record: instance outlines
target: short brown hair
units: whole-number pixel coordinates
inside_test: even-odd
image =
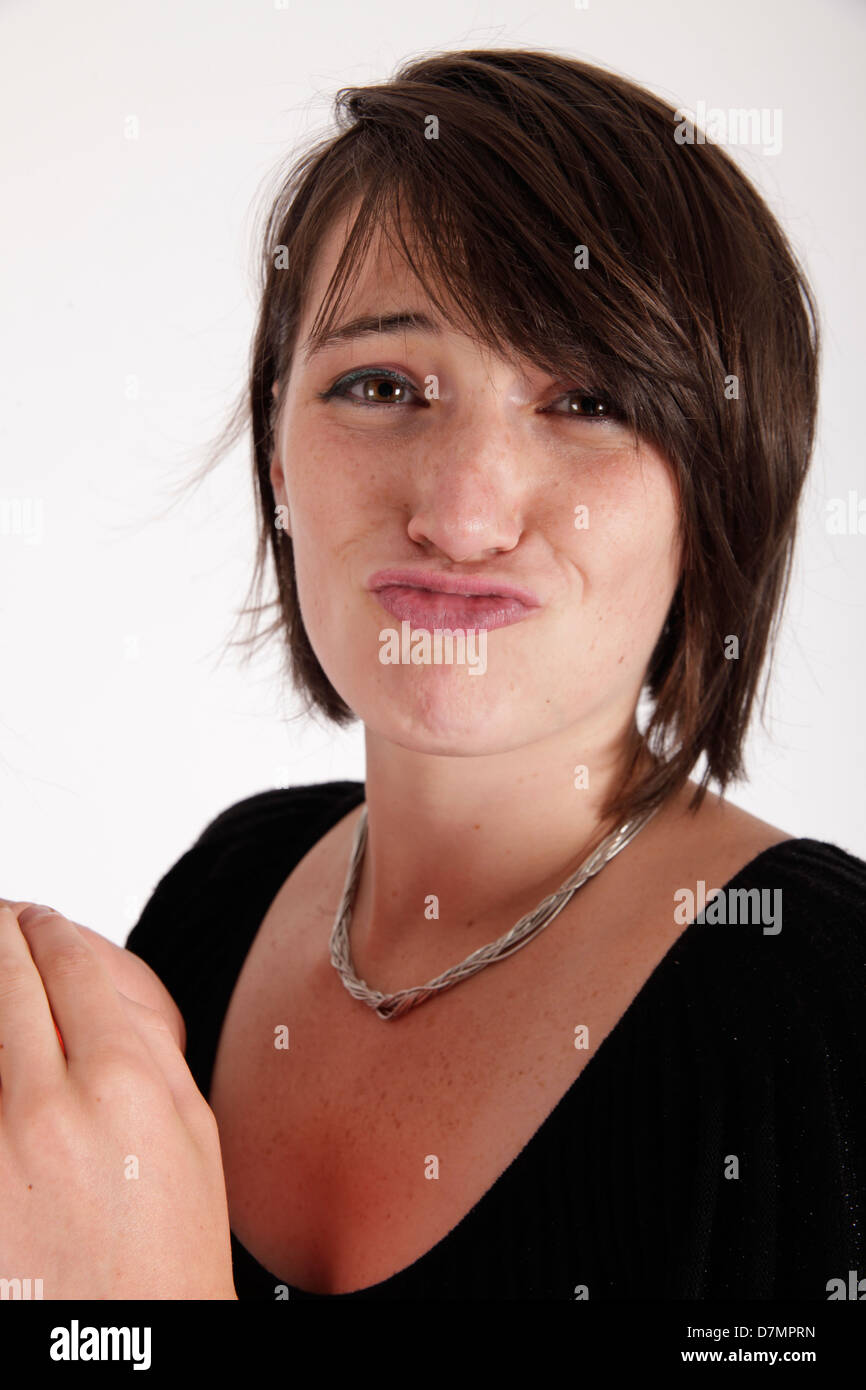
[[[742,751],[761,672],[774,641],[790,577],[798,504],[812,449],[817,405],[818,326],[811,289],[787,239],[762,198],[728,154],[716,144],[675,141],[678,112],[654,95],[606,69],[545,51],[496,49],[435,53],[403,65],[388,83],[340,89],[335,99],[337,132],[320,139],[280,175],[261,228],[261,301],[247,385],[216,448],[218,457],[251,425],[259,533],[249,607],[252,646],[282,629],[288,673],[315,709],[341,725],[356,717],[330,683],[312,649],[299,611],[291,538],[274,524],[275,502],[269,474],[279,407],[271,388],[287,376],[317,251],[337,216],[360,199],[358,214],[312,329],[328,331],[359,258],[394,210],[414,231],[418,258],[399,232],[403,255],[447,321],[436,285],[444,285],[482,341],[502,351],[503,343],[550,373],[573,372],[581,386],[614,400],[634,432],[668,456],[679,484],[683,546],[682,575],[644,678],[652,708],[644,737],[656,760],[650,772],[635,779],[636,760],[606,810],[614,817],[630,815],[681,787],[703,753],[707,764],[691,805],[699,805],[711,778],[722,788],[743,774]],[[270,547],[279,595],[267,605],[259,601]],[[588,247],[589,268],[575,274],[575,246]],[[739,659],[724,659],[728,636],[739,638]],[[279,611],[268,628],[258,632],[260,616],[275,605]]]

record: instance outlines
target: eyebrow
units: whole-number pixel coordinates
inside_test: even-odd
[[[442,332],[441,325],[424,313],[413,311],[400,311],[385,315],[366,315],[355,318],[326,332],[321,332],[308,338],[303,349],[303,358],[306,365],[315,354],[336,343],[354,340],[364,336],[410,331],[437,334]]]

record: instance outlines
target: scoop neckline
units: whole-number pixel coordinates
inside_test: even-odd
[[[407,1265],[384,1279],[355,1289],[327,1292],[311,1290],[292,1284],[261,1264],[232,1231],[232,1239],[255,1268],[255,1272],[273,1280],[274,1286],[281,1286],[304,1299],[334,1299],[373,1296],[392,1285],[405,1282],[416,1274],[420,1267],[440,1255],[446,1243],[472,1223],[477,1223],[480,1213],[487,1208],[497,1192],[521,1165],[525,1165],[530,1152],[553,1125],[568,1104],[573,1103],[575,1095],[589,1073],[594,1078],[598,1071],[598,1058],[608,1056],[612,1050],[608,1045],[626,1029],[627,1022],[651,990],[658,987],[659,977],[670,969],[672,960],[697,934],[697,928],[705,925],[693,918],[673,941],[581,1071],[514,1157],[503,1169],[468,1211],[428,1249]],[[754,869],[761,860],[788,847],[820,842],[804,837],[790,837],[762,849],[721,886],[719,892],[725,892]],[[339,815],[326,825],[317,838],[316,843],[346,815],[365,799],[363,795],[347,811],[338,806]],[[364,783],[340,785],[356,785],[363,791]],[[246,952],[252,949],[253,935]]]

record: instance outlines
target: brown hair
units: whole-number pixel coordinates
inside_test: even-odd
[[[320,139],[280,177],[261,229],[261,299],[247,386],[216,446],[219,458],[251,424],[259,533],[248,615],[254,620],[245,647],[283,630],[287,671],[315,709],[341,725],[356,717],[330,683],[311,648],[299,610],[291,538],[274,524],[276,507],[269,475],[279,408],[271,387],[286,378],[317,250],[337,215],[360,199],[358,215],[311,332],[328,331],[371,236],[393,217],[403,253],[437,309],[449,319],[436,287],[444,284],[481,340],[501,350],[504,343],[552,375],[571,371],[581,386],[614,401],[634,433],[660,448],[675,470],[682,507],[682,575],[644,679],[651,706],[645,737],[655,765],[639,777],[637,752],[606,812],[621,819],[682,787],[702,753],[707,763],[691,805],[699,805],[711,778],[722,788],[743,774],[742,749],[764,661],[773,644],[789,583],[798,503],[812,448],[817,401],[818,327],[810,288],[787,239],[755,188],[718,144],[676,142],[674,108],[619,75],[548,51],[496,49],[437,53],[405,64],[388,83],[341,89],[335,99],[337,132]],[[259,601],[269,547],[275,568],[279,596],[266,606]],[[739,638],[739,659],[725,659],[724,643],[732,633]],[[404,218],[422,255],[416,257],[397,225]],[[261,614],[276,605],[279,611],[266,631],[257,631]],[[575,270],[576,246],[588,247],[589,268]]]

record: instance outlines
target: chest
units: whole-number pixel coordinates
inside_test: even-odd
[[[329,920],[325,914],[298,914],[278,899],[253,944],[237,983],[220,1036],[209,1099],[219,1125],[232,1230],[251,1254],[283,1281],[316,1292],[341,1292],[378,1283],[415,1262],[462,1220],[520,1153],[572,1085],[681,931],[666,911],[651,929],[626,929],[617,918],[588,932],[576,900],[527,947],[398,1019],[384,1021],[348,994],[328,957]]]

